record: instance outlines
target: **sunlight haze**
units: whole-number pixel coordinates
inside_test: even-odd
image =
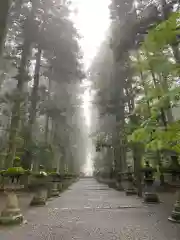
[[[80,43],[81,48],[84,55],[83,63],[84,63],[85,70],[88,70],[101,44],[105,38],[107,29],[108,29],[110,23],[109,16],[109,11],[108,6],[111,0],[73,0],[72,5],[75,12],[72,18],[81,36]],[[91,120],[92,104],[91,106],[92,97],[90,93],[91,87],[87,79],[82,85],[85,89],[82,97],[83,101],[83,113],[85,121],[87,128],[87,133],[90,134],[92,124]],[[84,166],[84,172],[92,174],[92,167],[93,169],[92,162],[92,140],[88,138],[87,140],[88,144],[87,155],[86,163]]]
[[[104,39],[107,28],[108,30],[109,24],[109,11],[108,6],[110,1],[108,0],[73,0],[72,3],[74,9],[76,9],[76,15],[73,16],[73,19],[82,37],[81,41],[80,39],[80,44],[82,48],[82,50],[84,54],[84,60],[85,68],[87,69],[90,65],[94,56],[95,56],[99,46]]]

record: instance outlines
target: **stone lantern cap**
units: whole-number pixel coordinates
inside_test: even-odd
[[[40,177],[44,178],[42,177],[47,177],[48,175],[45,171],[44,167],[45,166],[41,165],[39,167],[39,172],[35,173],[34,176],[38,178],[42,178]]]
[[[180,165],[174,162],[172,163],[168,166],[162,167],[160,167],[160,171],[166,173],[173,173],[180,174]]]
[[[13,166],[5,170],[1,170],[0,174],[4,177],[15,177],[19,176],[24,175],[26,171],[22,168],[24,167],[21,167],[21,161],[19,157],[15,157],[14,161],[13,162]]]
[[[151,165],[150,167],[149,161],[146,161],[144,167],[140,170],[143,172],[156,172],[157,171],[155,167],[154,169]]]
[[[58,171],[57,173],[57,168],[53,168],[52,172],[49,172],[48,175],[51,179],[51,181],[55,182],[59,182],[61,179],[61,175]]]

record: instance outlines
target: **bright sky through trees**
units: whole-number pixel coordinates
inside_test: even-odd
[[[110,0],[72,0],[73,6],[77,10],[76,13],[78,13],[74,17],[74,21],[82,36],[81,42],[81,46],[84,53],[84,63],[86,68],[88,68],[91,63],[94,56],[96,55],[97,49],[103,40],[105,36],[105,33],[109,25],[109,11],[108,7]]]
[[[109,11],[108,7],[110,0],[73,0],[72,3],[73,7],[76,11],[76,13],[73,17],[73,21],[74,21],[79,31],[82,36],[80,43],[82,50],[84,54],[84,65],[87,70],[98,50],[98,48],[104,39],[105,38],[105,34],[109,26]],[[90,128],[91,123],[90,108],[90,104],[91,98],[88,87],[87,88],[83,96],[84,104],[83,109],[84,107],[84,113],[86,120],[87,127]],[[88,84],[83,84],[86,85]]]
[[[76,13],[73,17],[73,21],[74,21],[78,30],[82,37],[80,43],[84,56],[84,65],[86,70],[88,69],[92,62],[97,52],[100,45],[104,39],[105,35],[110,23],[109,18],[109,11],[108,7],[110,0],[72,0],[73,7],[76,11]],[[92,125],[91,120],[91,105],[92,97],[90,93],[90,89],[87,79],[83,85],[85,87],[85,91],[83,95],[83,106],[84,116],[87,128],[88,135],[90,133],[91,125]],[[87,159],[86,164],[84,167],[84,172],[91,174],[92,172],[92,159],[91,161],[92,155],[92,142],[88,139]]]

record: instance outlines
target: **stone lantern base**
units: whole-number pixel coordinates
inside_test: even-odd
[[[67,188],[70,186],[69,179],[64,179],[63,182],[63,190],[69,189]]]
[[[116,190],[120,191],[124,191],[124,189],[121,182],[116,181]]]
[[[48,183],[47,186],[47,199],[51,198],[51,195],[52,183]]]
[[[145,183],[144,201],[146,203],[160,203],[160,201],[157,192],[156,194],[156,190],[155,187],[153,183],[154,183],[154,179],[152,178],[146,178]]]
[[[47,189],[42,187],[41,187],[37,188],[37,189],[33,198],[30,204],[32,206],[42,206],[46,204],[47,196]]]
[[[116,189],[116,180],[114,179],[108,179],[107,183],[109,188],[113,188]]]
[[[19,207],[17,195],[12,191],[13,192],[8,192],[7,199],[6,207],[5,208],[2,212],[0,218],[0,224],[8,225],[9,224],[19,224],[23,222],[23,215],[22,215]]]
[[[159,198],[157,194],[158,193],[152,192],[145,192],[144,195],[144,202],[147,203],[159,203],[160,201],[159,202]]]
[[[60,195],[58,187],[58,182],[54,182],[52,183],[51,196],[54,197],[58,197]]]
[[[180,223],[180,202],[176,202],[176,205],[175,203],[174,208],[172,212],[170,218],[169,216],[168,220],[173,222]]]
[[[58,187],[60,193],[63,189],[63,185],[62,182],[59,182]]]
[[[127,196],[134,195],[138,194],[137,193],[137,190],[135,188],[133,184],[133,181],[129,180],[131,181],[128,181],[128,185],[126,190],[125,191]]]
[[[134,195],[138,194],[137,193],[137,190],[134,188],[127,188],[129,189],[125,189],[127,190],[125,191],[127,196]]]

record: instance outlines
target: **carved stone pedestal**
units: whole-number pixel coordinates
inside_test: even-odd
[[[64,190],[68,189],[69,185],[70,185],[69,180],[68,178],[64,178],[63,181],[62,186],[63,184],[63,190]]]
[[[136,195],[137,194],[137,190],[134,188],[130,189],[129,187],[127,190],[126,188],[126,194],[127,196]]]
[[[58,182],[54,182],[52,183],[51,196],[54,197],[58,197],[60,193],[59,192],[58,186]]]
[[[174,208],[172,212],[170,217],[167,219],[172,222],[180,223],[180,192],[179,190],[177,196],[178,194],[177,199],[177,200],[174,206]]]
[[[138,194],[137,193],[137,190],[135,188],[133,183],[134,181],[133,173],[131,169],[132,168],[129,164],[128,166],[128,170],[126,174],[127,176],[127,189],[125,191],[127,196],[134,195]]]
[[[146,161],[145,166],[143,170],[144,174],[144,181],[145,185],[144,202],[147,203],[160,203],[159,198],[155,190],[154,183],[154,176],[153,176],[155,171],[157,170],[153,168],[152,168],[149,163],[149,161]]]
[[[0,218],[0,223],[3,224],[18,224],[23,222],[23,216],[21,212],[19,207],[18,200],[16,193],[13,191],[7,193],[7,202],[5,208],[2,212]]]
[[[20,190],[25,187],[24,186],[20,184],[20,177],[25,174],[25,173],[24,169],[20,166],[20,160],[18,157],[14,159],[13,167],[9,168],[8,169],[3,171],[3,177],[5,181],[5,183],[7,179],[7,184],[4,185],[5,193],[7,194],[7,198],[6,205],[2,212],[1,211],[0,220],[0,224],[8,225],[9,224],[19,224],[23,222],[23,216],[19,207],[19,204],[18,199],[16,193],[17,190]]]
[[[46,201],[48,197],[48,187],[47,174],[44,169],[44,167],[45,166],[41,165],[39,167],[39,172],[37,172],[34,176],[34,181],[35,179],[33,186],[34,184],[34,187],[35,193],[33,198],[30,204],[30,206],[41,206],[46,204]]]
[[[42,186],[38,186],[36,189],[34,196],[30,204],[32,206],[41,206],[46,204],[47,196],[47,190],[46,188]]]
[[[153,184],[153,179],[146,179],[146,190],[144,194],[144,202],[147,203],[159,203],[160,201],[158,196],[156,192],[155,191]]]
[[[120,191],[124,191],[124,189],[121,183],[121,182],[116,181],[116,190]]]
[[[60,192],[64,189],[63,188],[62,182],[59,182],[58,185],[59,192]]]
[[[144,195],[144,202],[149,203],[159,203],[160,201],[159,202],[159,198],[157,194],[158,193],[152,192],[145,192]]]
[[[108,186],[109,188],[113,188],[116,189],[116,180],[114,179],[108,179]]]
[[[129,179],[128,183],[128,187],[127,187],[126,191],[125,191],[127,196],[134,195],[138,194],[137,193],[137,190],[135,188],[133,184],[133,180],[132,182],[133,179]]]

